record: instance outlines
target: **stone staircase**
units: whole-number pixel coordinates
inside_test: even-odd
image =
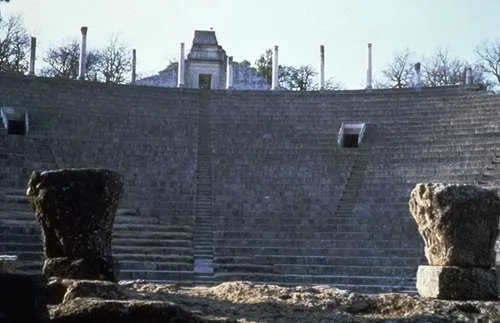
[[[369,157],[369,148],[354,148],[357,150],[355,159],[350,171],[347,181],[334,214],[336,218],[351,217],[358,198],[359,192],[362,186],[365,174],[364,174],[367,166],[370,160]]]
[[[211,164],[211,129],[209,121],[209,108],[207,102],[211,93],[204,91],[200,91],[201,101],[198,117],[198,144],[197,167],[196,179],[197,179],[195,214],[195,224],[193,240],[194,266],[194,281],[198,284],[210,284],[214,282],[213,253],[213,230],[212,207],[212,187]]]

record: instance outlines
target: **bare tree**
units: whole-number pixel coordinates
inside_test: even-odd
[[[479,58],[479,64],[481,67],[483,72],[493,77],[496,81],[497,85],[500,84],[500,41],[486,41],[481,45],[477,47],[475,51]]]
[[[424,83],[428,86],[435,87],[442,86],[463,84],[465,79],[465,71],[468,65],[466,62],[459,59],[450,57],[447,49],[439,48],[431,57],[427,59],[423,65],[424,79]]]
[[[385,87],[402,88],[406,88],[410,86],[411,82],[411,78],[413,73],[412,69],[413,65],[411,61],[411,53],[409,49],[405,49],[405,50],[395,55],[392,61],[388,64],[384,70],[382,70],[383,80],[379,81],[377,86]]]
[[[110,41],[107,47],[99,51],[98,56],[99,56],[98,65],[98,71],[102,78],[107,83],[124,83],[126,80],[126,74],[131,71],[131,50],[124,45],[117,36],[113,36]]]
[[[6,18],[0,17],[0,72],[25,72],[28,67],[28,55],[30,43],[30,39],[25,29],[19,16],[13,16]]]
[[[78,79],[79,67],[80,43],[76,40],[72,40],[67,43],[59,46],[50,48],[43,60],[48,66],[42,69],[41,74],[45,76],[67,79],[74,79],[72,80]],[[97,79],[97,65],[99,57],[95,51],[90,50],[87,54],[86,65],[86,79],[96,81]]]

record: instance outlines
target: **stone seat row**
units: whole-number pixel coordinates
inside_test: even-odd
[[[417,271],[418,262],[414,261],[415,265],[403,266],[377,266],[372,264],[359,266],[351,265],[321,265],[312,263],[306,264],[233,264],[228,263],[224,264],[214,263],[214,269],[215,273],[224,273],[245,272],[250,274],[255,273],[289,275],[338,275],[356,277],[376,276],[381,277],[414,277]]]
[[[351,258],[368,257],[382,258],[386,259],[399,258],[405,259],[408,258],[419,258],[423,257],[422,252],[413,247],[400,248],[374,248],[370,246],[361,247],[357,246],[337,247],[328,245],[328,242],[321,245],[308,244],[291,246],[287,245],[265,246],[222,244],[216,243],[214,246],[214,261],[222,263],[238,261],[239,257],[245,261],[249,261],[255,257],[259,256],[280,257],[294,256],[295,257],[310,256]]]
[[[352,254],[346,256],[330,255],[323,254],[314,256],[305,254],[301,255],[291,254],[271,254],[273,255],[254,254],[246,259],[242,257],[240,262],[240,258],[232,259],[234,257],[217,257],[214,259],[216,264],[223,265],[242,264],[249,263],[257,265],[266,265],[270,264],[277,265],[288,265],[317,266],[349,266],[358,267],[362,266],[369,267],[373,266],[377,267],[382,266],[399,266],[416,268],[422,262],[422,257],[418,256],[411,257],[365,256],[357,255],[356,250],[352,250]]]
[[[290,242],[290,238],[285,237],[281,238],[272,238],[250,237],[246,239],[242,242],[234,238],[216,238],[214,244],[221,246],[248,247],[252,247],[257,249],[262,248],[277,248],[284,245],[299,247],[324,248],[352,248],[353,250],[359,248],[376,248],[399,249],[410,247],[418,242],[417,238],[406,241],[401,241],[400,237],[393,237],[387,240],[381,240],[381,238],[369,241],[363,240],[360,241],[348,238],[348,235],[344,235],[344,239],[338,239],[334,237],[320,239],[308,238],[294,238],[294,240]],[[373,236],[377,235],[374,231]]]
[[[449,114],[449,119],[438,119],[432,118],[439,107],[430,107],[427,114],[424,110],[417,116],[412,112],[416,107],[406,107],[407,110],[398,107],[392,110],[376,109],[376,107],[371,110],[361,109],[358,110],[354,107],[345,107],[342,109],[336,109],[328,110],[324,108],[316,109],[307,109],[307,114],[304,114],[303,106],[298,107],[295,111],[288,106],[281,108],[274,106],[272,110],[265,112],[261,110],[253,110],[250,108],[240,107],[234,111],[226,110],[215,111],[211,113],[210,122],[213,126],[227,126],[229,120],[234,124],[257,124],[273,122],[282,122],[284,126],[290,125],[290,121],[295,121],[292,123],[295,127],[304,124],[331,124],[331,122],[337,120],[340,126],[340,121],[368,121],[368,123],[378,123],[382,124],[389,123],[389,116],[392,115],[392,121],[391,125],[398,127],[415,125],[416,121],[426,121],[429,122],[423,125],[428,127],[434,125],[452,126],[455,123],[466,125],[463,121],[468,120],[475,122],[481,120],[488,121],[487,115],[495,115],[496,110],[494,106],[489,106],[483,107],[477,110],[471,110],[469,105],[463,105],[461,109],[456,109],[447,111],[443,109],[439,110],[441,114]],[[484,115],[476,116],[479,111]],[[457,116],[457,111],[461,111],[461,115]],[[394,117],[398,121],[395,124]]]

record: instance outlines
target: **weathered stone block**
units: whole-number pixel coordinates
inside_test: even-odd
[[[84,257],[78,258],[59,257],[55,258],[48,258],[44,260],[43,271],[47,277],[61,277],[78,279],[114,280],[116,275],[114,268],[112,259],[101,257]]]
[[[120,175],[112,171],[101,169],[64,169],[60,170],[37,172],[33,172],[29,181],[27,194],[30,202],[35,211],[37,219],[41,227],[44,252],[46,258],[43,269],[46,276],[58,276],[67,278],[115,280],[112,257],[111,244],[112,227],[118,203],[122,193],[122,179]]]
[[[473,268],[468,268],[452,266],[419,266],[417,273],[417,281],[416,285],[418,293],[423,297],[453,300],[493,300],[497,299],[497,274],[495,269]]]
[[[452,266],[492,268],[495,264],[495,252],[494,248],[498,232],[498,227],[500,215],[500,199],[495,191],[468,185],[450,185],[426,183],[420,183],[412,190],[409,203],[411,213],[417,223],[419,231],[425,243],[425,255],[430,265],[437,266]]]
[[[18,256],[12,255],[0,255],[0,273],[14,273],[16,269],[17,257]]]

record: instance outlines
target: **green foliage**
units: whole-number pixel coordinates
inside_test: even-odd
[[[264,54],[263,53],[255,63],[257,70],[257,71],[266,81],[269,85],[272,83],[272,51],[271,49],[267,49]]]

